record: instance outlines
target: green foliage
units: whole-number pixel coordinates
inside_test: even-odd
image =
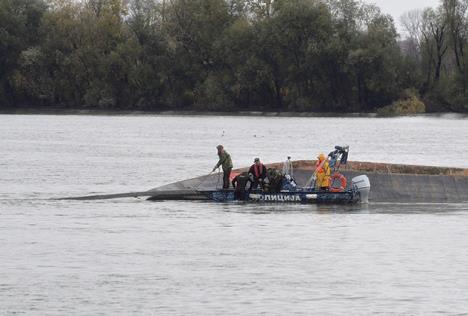
[[[42,0],[1,0],[0,3],[0,108],[14,105],[21,97],[15,87],[15,80],[21,80],[14,75],[19,66],[19,62],[23,51],[28,49],[38,43],[38,31],[42,16],[46,9],[46,7]],[[32,59],[35,53],[32,50],[29,55]],[[24,57],[27,58],[27,52]]]
[[[459,0],[444,0],[441,8],[426,11],[421,17],[419,32],[412,40],[416,48],[411,55],[401,49],[392,18],[384,14],[375,6],[352,0],[175,0],[171,1],[137,0],[0,0],[0,106],[57,106],[79,108],[158,110],[167,109],[189,109],[223,111],[248,110],[339,112],[373,111],[385,104],[394,104],[387,109],[397,112],[419,111],[415,97],[400,97],[401,91],[410,88],[418,89],[426,99],[437,100],[428,104],[428,110],[447,109],[457,111],[467,111],[468,56],[464,54],[468,40],[463,28],[467,25]]]

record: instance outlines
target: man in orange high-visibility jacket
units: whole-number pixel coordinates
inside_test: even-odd
[[[330,185],[330,179],[331,171],[327,157],[322,153],[317,157],[318,159],[316,163],[316,169],[315,173],[316,175],[315,188],[318,190],[328,190],[328,189]]]

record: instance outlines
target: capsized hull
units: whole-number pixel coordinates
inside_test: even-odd
[[[422,166],[400,165],[383,163],[361,162],[348,162],[347,166],[341,166],[340,172],[348,179],[364,174],[368,176],[372,186],[372,191],[368,194],[369,202],[388,203],[468,203],[468,169]],[[94,200],[139,197],[155,197],[154,200],[181,200],[181,196],[188,200],[208,200],[208,197],[200,193],[200,191],[213,190],[222,182],[222,174],[213,174],[176,182],[160,187],[145,191],[116,194],[107,194],[61,198],[67,200]],[[315,168],[315,161],[293,161],[294,171],[294,177],[298,186],[305,186]],[[282,169],[282,163],[265,165],[269,168]],[[248,169],[238,169],[233,171],[239,173]],[[361,199],[366,197],[361,193]]]

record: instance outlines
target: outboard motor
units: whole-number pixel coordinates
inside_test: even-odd
[[[356,177],[352,179],[353,187],[355,187],[360,193],[360,195],[361,203],[368,203],[370,190],[371,187],[369,178],[365,175],[361,175]]]

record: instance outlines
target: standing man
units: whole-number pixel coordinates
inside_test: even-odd
[[[292,177],[293,179],[293,166],[290,155],[288,156],[286,161],[283,164],[282,170],[282,174],[285,176],[289,175],[291,179]]]
[[[223,189],[229,189],[230,183],[230,174],[232,170],[233,166],[231,157],[229,153],[225,151],[223,146],[218,144],[217,148],[219,159],[218,163],[216,165],[213,169],[213,172],[222,165],[223,173]]]
[[[316,175],[316,179],[315,186],[317,190],[328,190],[328,189],[330,185],[330,181],[331,169],[330,170],[328,159],[325,155],[326,154],[321,153],[317,158],[315,174]]]

